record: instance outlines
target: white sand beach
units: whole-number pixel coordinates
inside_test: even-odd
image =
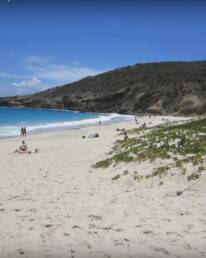
[[[106,157],[106,153],[110,151],[115,141],[124,137],[116,131],[116,127],[129,129],[139,126],[145,122],[150,126],[162,123],[166,120],[173,121],[187,119],[180,117],[157,117],[140,117],[138,126],[132,121],[115,124],[88,127],[75,130],[69,130],[27,136],[26,142],[31,149],[39,148],[39,152],[31,154],[11,154],[21,143],[21,137],[0,140],[0,174],[1,178],[0,191],[0,258],[16,258],[21,257],[34,258],[103,257],[132,257],[136,258],[157,257],[192,257],[206,257],[206,200],[205,196],[206,174],[199,180],[188,182],[178,175],[174,168],[174,176],[170,175],[164,179],[164,184],[160,186],[155,180],[134,180],[135,173],[144,174],[149,173],[154,165],[162,161],[133,163],[127,164],[121,163],[114,167],[110,165],[107,169],[91,167],[98,161]],[[99,133],[100,137],[92,139],[87,138],[83,139],[83,135],[87,136],[95,132]],[[176,196],[176,192],[187,187],[191,187],[182,196]],[[116,174],[122,176],[117,180],[111,180]]]

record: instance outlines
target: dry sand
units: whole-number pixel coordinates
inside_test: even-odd
[[[95,169],[91,167],[95,162],[105,158],[107,152],[111,150],[114,141],[121,138],[115,130],[118,127],[127,129],[136,127],[135,122],[125,122],[120,124],[107,125],[28,136],[26,141],[31,149],[39,148],[38,154],[12,154],[13,150],[20,144],[21,138],[6,139],[0,140],[0,173],[1,177],[0,192],[0,257],[57,258],[73,257],[77,258],[92,257],[133,257],[137,258],[152,257],[206,257],[206,199],[205,195],[206,179],[205,175],[199,180],[190,183],[178,176],[174,168],[174,176],[170,175],[164,180],[164,184],[160,186],[156,180],[134,180],[135,173],[143,174],[151,172],[153,167],[160,161],[154,163],[144,162],[140,163],[122,164],[106,169]],[[139,124],[150,121],[152,125],[162,123],[162,117],[142,117]],[[82,139],[83,134],[87,136],[94,132],[98,132],[101,137],[94,139]],[[188,186],[192,187],[181,196],[176,196],[176,191]],[[175,117],[166,117],[169,121],[183,119]],[[121,176],[118,180],[111,180],[117,173]]]

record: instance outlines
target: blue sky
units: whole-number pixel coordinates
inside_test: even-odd
[[[196,0],[170,0],[153,0],[137,1],[125,0],[97,1],[41,0],[0,0],[0,96],[26,94],[74,81],[87,76],[93,75],[119,67],[146,62],[156,62],[170,60],[206,60],[206,1]]]

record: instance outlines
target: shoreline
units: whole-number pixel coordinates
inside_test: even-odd
[[[198,116],[179,116],[167,115],[169,116],[161,115],[146,115],[142,114],[134,115],[136,114],[126,115],[114,113],[110,113],[111,117],[112,115],[117,116],[117,117],[103,121],[100,124],[96,121],[92,123],[85,123],[77,125],[65,126],[61,125],[61,126],[54,127],[50,127],[48,126],[54,124],[52,123],[48,124],[47,127],[39,129],[35,129],[31,131],[27,131],[27,136],[37,135],[41,134],[45,134],[53,132],[61,132],[73,130],[77,130],[82,128],[99,126],[115,124],[120,124],[126,122],[128,122],[136,124],[135,121],[135,117],[141,122],[142,118],[144,121],[150,121],[150,117],[155,118],[159,118],[172,117],[174,121],[179,120],[179,118],[183,118],[181,119],[186,120],[193,119]],[[0,136],[0,141],[4,139],[18,138],[22,138],[23,137],[19,134],[20,135]],[[73,120],[75,121],[71,121],[71,123],[74,122],[80,122],[85,120]],[[110,115],[103,112],[102,116],[106,115]],[[162,121],[163,124],[167,121]],[[32,126],[27,126],[27,128],[28,128]],[[62,124],[66,122],[67,121],[63,122],[62,123]],[[0,127],[0,132],[1,130],[1,125]],[[70,123],[70,121],[67,122]],[[58,111],[60,110],[55,110]],[[37,125],[40,126],[42,125]]]
[[[125,117],[124,119],[122,114],[122,118],[112,119],[101,122],[101,124],[97,123],[99,122],[81,124],[77,125],[68,126],[50,127],[52,128],[46,127],[48,128],[37,129],[30,131],[27,132],[27,137],[30,136],[34,135],[45,134],[53,132],[58,132],[74,130],[78,130],[82,128],[91,127],[115,124],[117,124],[125,122],[130,122],[134,121],[134,116],[130,115],[125,115]],[[2,136],[0,136],[0,142],[2,139],[19,138],[25,138],[20,135]],[[80,120],[78,121],[82,121],[84,120]],[[75,122],[77,121],[72,121]],[[1,126],[0,129],[1,131]],[[118,113],[117,115],[119,115]]]
[[[51,121],[45,121],[41,119],[38,120],[37,118],[35,122],[24,116],[19,118],[23,120],[19,125],[17,121],[13,120],[13,124],[9,124],[9,121],[4,124],[1,124],[0,129],[0,139],[12,138],[20,136],[20,130],[22,126],[27,128],[28,135],[38,134],[43,133],[56,131],[60,131],[76,129],[80,128],[85,127],[101,124],[108,124],[121,122],[126,121],[130,121],[134,119],[134,116],[130,115],[125,115],[114,113],[99,113],[85,112],[66,110],[51,109],[33,108],[21,108],[27,111],[31,112],[31,116],[33,115],[36,116],[36,113],[30,111],[34,110],[50,112],[71,113],[71,115],[65,117],[60,122],[56,118],[56,113],[54,113],[54,119],[52,120],[53,113],[49,113],[48,115],[51,116]],[[2,107],[0,109],[8,109],[9,112],[10,107]],[[72,117],[76,113],[81,115]],[[39,115],[43,114],[43,118],[45,113],[41,113],[37,115]],[[3,111],[3,117],[6,115]],[[88,115],[92,115],[91,117],[87,117]],[[14,108],[15,110],[20,109],[18,108]],[[23,123],[24,119],[26,121]],[[3,119],[2,123],[5,120]],[[61,114],[60,117],[61,119]]]

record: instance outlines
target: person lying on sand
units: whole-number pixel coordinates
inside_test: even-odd
[[[124,135],[124,137],[127,133],[126,129],[124,128],[121,129],[117,128],[116,131],[121,132],[117,135]]]
[[[35,151],[28,150],[28,146],[26,145],[25,141],[22,141],[22,143],[19,147],[19,148],[14,151],[14,153],[22,153],[20,154],[25,153],[29,153],[29,154],[33,153],[37,153],[38,151],[38,149],[33,150]]]
[[[125,130],[125,128],[119,129],[121,128],[116,128],[116,131],[120,132],[124,132]]]
[[[99,134],[98,133],[95,133],[91,134],[87,137],[90,138],[95,138],[99,137]]]

